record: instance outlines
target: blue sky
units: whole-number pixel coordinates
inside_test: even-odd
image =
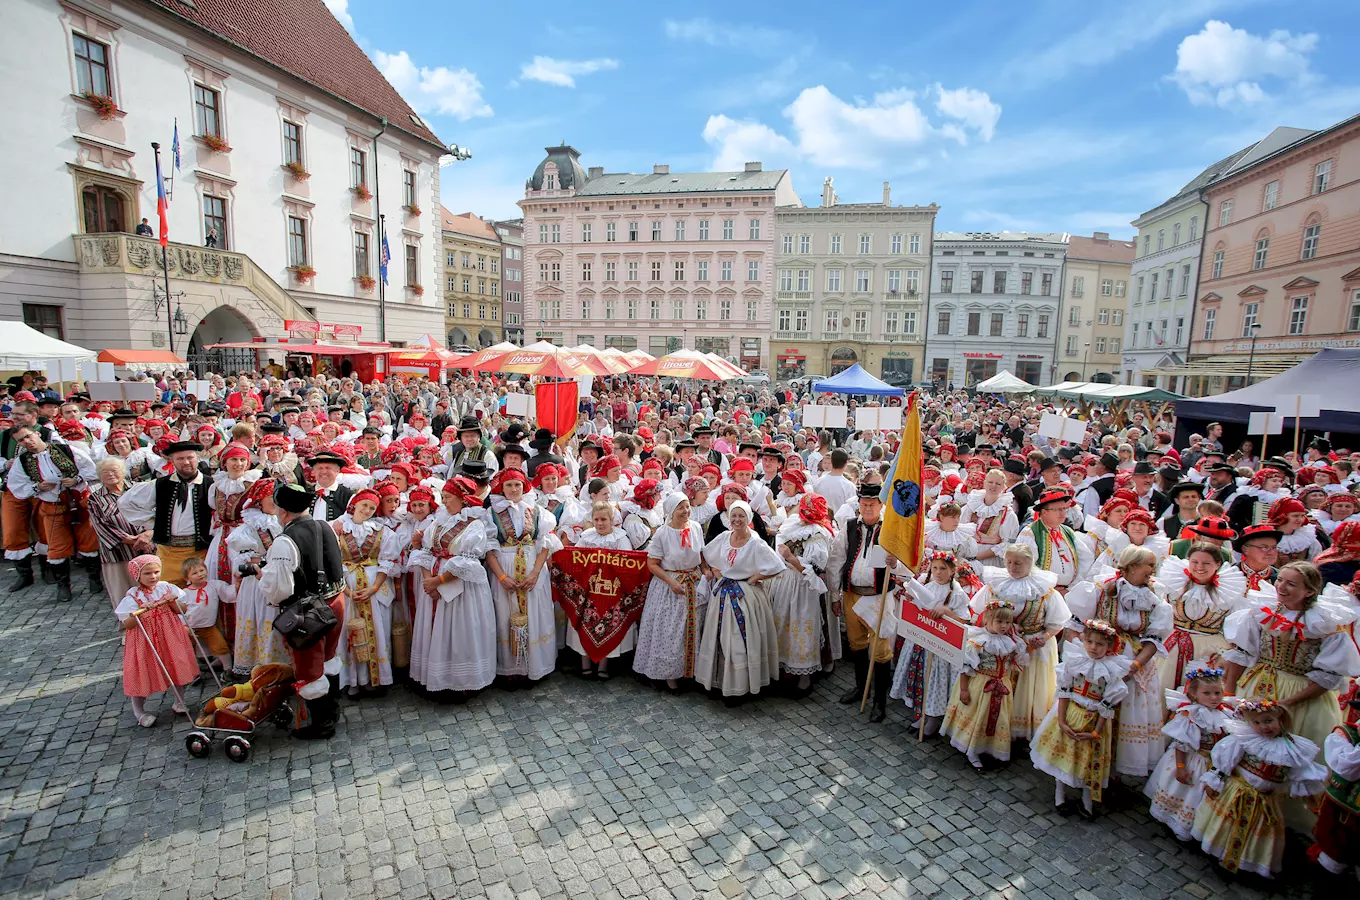
[[[1360,111],[1360,70],[1353,64],[1360,6],[1355,0],[1144,0],[1140,3],[1049,0],[1014,5],[990,0],[838,4],[789,0],[759,19],[750,5],[693,3],[674,13],[640,3],[452,3],[442,0],[325,0],[379,66],[443,139],[471,148],[473,159],[443,169],[442,194],[449,209],[510,218],[544,147],[564,140],[582,151],[582,165],[637,173],[664,162],[677,172],[729,168],[757,158],[768,168],[789,168],[804,204],[817,205],[822,179],[830,175],[843,202],[879,200],[883,180],[891,181],[895,203],[940,203],[939,230],[1032,230],[1131,235],[1130,219],[1162,202],[1205,166],[1282,125],[1320,128]]]

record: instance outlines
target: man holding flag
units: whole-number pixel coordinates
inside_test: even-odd
[[[833,596],[840,596],[857,683],[839,699],[845,705],[861,700],[873,686],[870,723],[879,723],[886,717],[886,701],[891,684],[892,642],[893,629],[884,622],[895,614],[887,600],[890,570],[900,562],[913,571],[919,568],[923,545],[920,420],[916,392],[908,398],[901,444],[889,478],[881,486],[859,486],[859,514],[835,535],[827,569]]]

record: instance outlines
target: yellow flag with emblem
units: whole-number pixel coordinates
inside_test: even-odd
[[[922,486],[922,447],[920,435],[920,415],[917,392],[913,391],[907,398],[901,442],[889,476],[885,479],[881,495],[884,505],[880,542],[886,551],[914,571],[919,569],[923,554],[924,538],[924,496]]]

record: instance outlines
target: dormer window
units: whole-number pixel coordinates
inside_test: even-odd
[[[545,189],[550,190],[555,190],[557,187],[557,177],[555,173],[547,173],[545,180]]]

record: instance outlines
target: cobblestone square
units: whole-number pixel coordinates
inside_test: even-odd
[[[189,759],[182,742],[189,726],[160,702],[161,721],[149,731],[135,725],[121,689],[119,640],[105,599],[78,591],[74,603],[57,604],[51,588],[41,586],[0,599],[7,625],[0,633],[0,897],[169,898],[541,898],[844,897],[1053,898],[1310,896],[1295,847],[1280,895],[1267,893],[1264,881],[1229,882],[1199,852],[1177,842],[1125,793],[1112,794],[1113,810],[1094,822],[1062,817],[1051,809],[1052,784],[1023,761],[979,775],[941,740],[917,743],[895,701],[885,724],[873,727],[834,702],[849,677],[842,671],[801,702],[769,697],[732,710],[693,693],[674,698],[623,677],[600,685],[555,674],[532,692],[487,691],[464,706],[436,706],[396,688],[387,698],[346,704],[338,735],[330,742],[302,743],[267,728],[246,764],[229,763],[218,745],[208,760]]]

